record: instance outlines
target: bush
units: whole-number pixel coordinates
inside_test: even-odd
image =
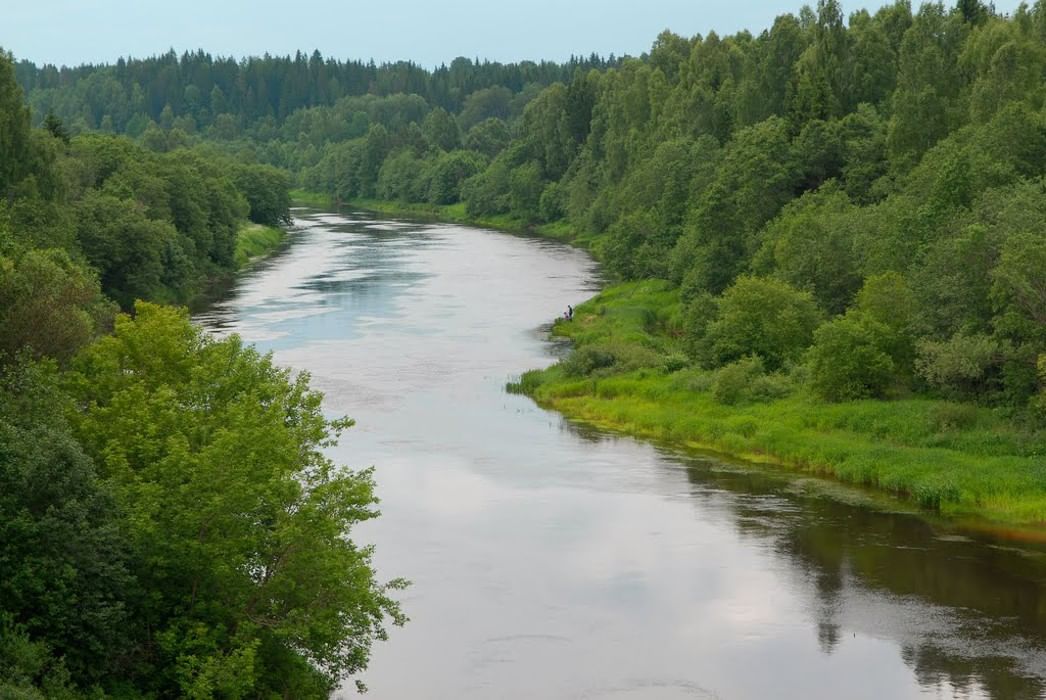
[[[1037,359],[1037,369],[1040,389],[1038,395],[1034,397],[1031,402],[1031,407],[1033,411],[1038,417],[1046,419],[1046,353],[1039,355]]]
[[[917,371],[932,386],[947,394],[959,396],[977,396],[997,387],[1002,366],[1008,354],[1008,348],[999,340],[983,334],[968,334],[961,332],[946,341],[923,340],[918,344]]]
[[[893,379],[895,367],[894,363],[884,348],[890,336],[889,329],[868,317],[848,315],[821,326],[814,335],[814,344],[809,353],[812,387],[822,398],[832,401],[837,401],[882,396]]]
[[[788,362],[798,360],[812,341],[814,331],[821,319],[821,314],[809,293],[797,290],[782,281],[742,275],[717,301],[717,318],[707,326],[707,342],[714,360],[720,364],[734,361],[748,355],[758,355],[769,369],[779,369]]]
[[[956,430],[964,430],[973,427],[977,419],[977,407],[970,404],[945,402],[933,406],[929,414],[929,418],[932,428],[939,432],[944,432]]]
[[[692,369],[678,372],[672,379],[672,384],[673,388],[696,393],[703,393],[710,390],[715,380],[715,373],[699,369]]]
[[[570,377],[581,377],[590,375],[595,370],[613,366],[616,361],[615,356],[606,349],[599,347],[585,347],[576,349],[559,363],[565,374]]]
[[[719,403],[730,405],[738,404],[751,398],[751,386],[756,380],[764,377],[765,369],[762,360],[756,356],[750,356],[725,366],[716,373],[716,377],[712,385],[713,398]]]
[[[662,363],[662,367],[667,373],[671,373],[679,371],[689,366],[690,360],[684,353],[671,353],[664,357]]]

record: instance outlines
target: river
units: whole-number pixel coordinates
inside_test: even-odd
[[[502,388],[523,369],[547,365],[562,348],[547,340],[548,321],[598,289],[598,270],[585,254],[553,242],[460,226],[384,220],[364,214],[299,209],[291,246],[244,275],[225,299],[195,318],[217,334],[236,332],[286,366],[310,372],[329,412],[357,419],[331,456],[352,468],[374,465],[383,516],[353,531],[355,541],[374,543],[380,578],[407,577],[413,584],[400,598],[411,621],[377,646],[363,679],[375,699],[464,698],[804,698],[1046,698],[1046,548],[990,540],[914,514],[909,508],[833,483],[703,455],[687,454],[578,426]]]

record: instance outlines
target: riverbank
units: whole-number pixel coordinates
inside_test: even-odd
[[[885,491],[951,518],[974,519],[1041,529],[1046,523],[1046,433],[1018,427],[1010,418],[989,408],[925,398],[827,403],[811,395],[798,379],[776,378],[777,385],[755,391],[751,386],[729,387],[729,376],[687,367],[678,333],[680,307],[677,292],[664,282],[649,281],[612,286],[577,307],[573,322],[556,322],[553,333],[574,340],[575,350],[565,360],[545,370],[527,371],[512,388],[571,418],[629,434],[695,448],[710,449],[753,461],[775,464]]]
[[[285,244],[288,233],[282,228],[263,225],[249,222],[242,225],[237,234],[234,256],[235,264],[238,270],[244,269],[275,252]]]
[[[657,280],[611,286],[577,307],[573,323],[557,322],[552,333],[573,340],[574,350],[566,360],[547,369],[526,372],[512,388],[573,419],[636,436],[830,477],[882,491],[948,517],[1030,528],[1032,538],[1046,537],[1046,433],[1021,428],[1003,414],[977,405],[924,398],[826,403],[806,391],[801,378],[768,380],[759,390],[718,378],[717,373],[690,368],[681,342],[681,307],[677,289]],[[533,227],[506,216],[484,220],[468,217],[463,205],[426,205],[360,199],[347,206],[389,215],[464,223],[509,231],[533,233],[598,251],[598,237],[573,236],[565,224]]]
[[[301,206],[307,206],[355,209],[399,217],[463,224],[515,233],[533,234],[559,241],[587,250],[598,258],[598,236],[578,234],[564,221],[542,224],[530,223],[507,214],[483,217],[469,216],[463,202],[447,205],[442,205],[373,199],[361,199],[340,203],[333,201],[329,195],[299,189],[291,191],[292,203]]]

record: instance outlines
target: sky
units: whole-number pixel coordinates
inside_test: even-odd
[[[0,15],[0,47],[39,64],[76,65],[86,62],[112,62],[122,56],[147,57],[173,48],[179,52],[201,48],[215,55],[293,54],[298,49],[341,59],[410,60],[430,68],[462,56],[506,62],[545,59],[563,61],[572,55],[638,55],[648,50],[658,33],[666,28],[685,37],[714,30],[722,34],[748,29],[756,33],[770,26],[777,15],[798,10],[805,0],[371,0],[364,2],[356,0],[165,0],[58,0],[11,1]],[[843,1],[844,12],[881,6],[883,0]],[[999,12],[1012,12],[1018,0],[997,0]]]

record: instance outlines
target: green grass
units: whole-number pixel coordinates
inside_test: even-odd
[[[260,224],[248,223],[243,225],[237,234],[236,245],[234,256],[237,269],[245,268],[261,257],[267,256],[282,246],[286,238],[286,233],[282,228],[264,226]]]
[[[301,189],[294,189],[290,191],[290,197],[293,204],[298,205],[312,206],[320,208],[324,208],[332,206],[332,198],[327,194]]]
[[[446,205],[359,198],[342,204],[347,207],[389,215],[438,221],[468,224],[515,233],[530,233],[557,240],[594,251],[594,244],[599,240],[598,236],[576,233],[566,221],[560,221],[544,224],[534,224],[507,214],[484,216],[470,216],[463,202]],[[290,191],[292,200],[296,204],[323,208],[336,206],[329,195],[298,189]]]
[[[879,489],[945,515],[1041,528],[1046,522],[1046,433],[1023,428],[993,409],[926,398],[838,403],[825,403],[798,386],[785,398],[727,406],[715,400],[712,389],[716,374],[692,368],[680,369],[679,304],[676,292],[663,282],[647,281],[614,286],[577,308],[573,322],[557,322],[553,333],[574,339],[576,356],[593,355],[589,365],[572,357],[546,370],[527,372],[513,388],[573,418],[637,436],[726,453],[749,460],[777,464]]]

